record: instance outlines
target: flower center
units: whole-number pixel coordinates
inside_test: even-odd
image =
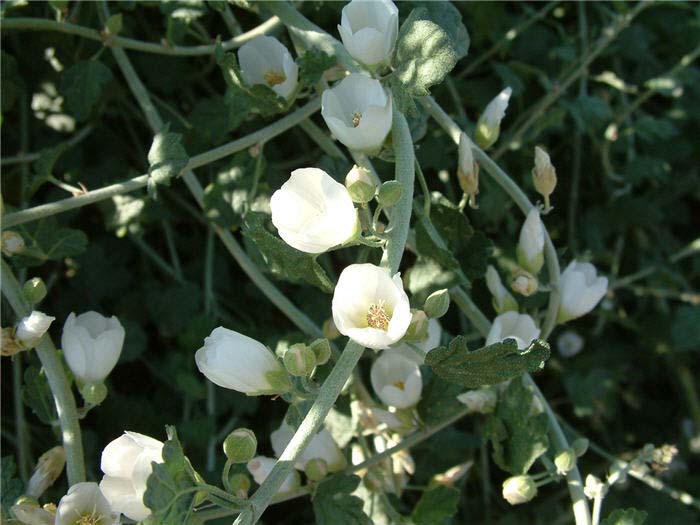
[[[264,75],[264,79],[267,85],[271,87],[282,83],[286,80],[286,76],[282,73],[274,70],[268,70]]]
[[[358,127],[360,123],[362,117],[362,113],[355,111],[357,112],[353,112],[352,117],[352,123],[353,127]]]
[[[385,300],[380,300],[379,302],[370,304],[367,315],[367,320],[368,326],[386,331],[388,330],[390,318],[385,309]]]
[[[97,525],[100,520],[100,516],[92,513],[88,515],[82,515],[75,521],[75,525]]]
[[[392,383],[393,385],[394,386],[401,390],[404,390],[405,388],[405,382],[401,380],[397,380]]]

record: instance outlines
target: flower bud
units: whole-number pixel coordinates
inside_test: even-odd
[[[434,319],[440,318],[446,314],[450,305],[450,297],[447,289],[442,289],[432,293],[426,300],[424,304],[424,308],[425,313],[429,318]]]
[[[514,272],[511,284],[511,289],[520,294],[526,297],[530,296],[537,292],[539,285],[537,278],[528,272],[522,269],[518,269]]]
[[[501,314],[513,310],[518,310],[518,305],[515,299],[503,284],[497,271],[494,267],[489,265],[486,274],[486,280],[487,286],[492,295],[492,304],[497,314]]]
[[[24,251],[26,247],[23,237],[18,232],[7,230],[2,233],[1,244],[2,253],[8,257],[18,254]]]
[[[34,498],[39,498],[56,480],[62,472],[65,465],[65,453],[62,446],[57,446],[42,454],[39,458],[36,466],[27,486],[26,494]]]
[[[303,344],[295,344],[288,349],[285,353],[283,359],[285,367],[290,374],[296,377],[309,377],[315,368],[316,363],[315,354],[310,348]]]
[[[482,149],[486,149],[493,145],[498,139],[500,132],[500,125],[506,111],[512,91],[509,86],[502,91],[488,104],[483,113],[477,122],[475,133],[475,141]]]
[[[54,514],[46,510],[39,507],[38,503],[24,501],[20,503],[19,501],[10,508],[10,515],[24,525],[54,525],[55,521]]]
[[[83,398],[87,404],[96,406],[102,403],[106,397],[108,392],[107,387],[103,384],[105,383],[97,381],[99,382],[86,383],[81,387],[80,391]]]
[[[386,208],[394,206],[400,199],[403,190],[402,185],[399,181],[391,180],[382,184],[377,195],[377,200],[382,207]]]
[[[537,494],[537,487],[533,479],[528,475],[521,475],[508,478],[503,483],[503,496],[511,505],[515,505],[525,503],[533,499]]]
[[[604,496],[607,492],[607,486],[597,477],[589,473],[586,477],[584,487],[584,493],[589,499],[593,499]]]
[[[238,51],[238,60],[240,64],[242,77],[248,85],[265,85],[272,89],[278,96],[288,99],[294,94],[298,81],[298,66],[285,46],[274,37],[261,35],[241,46]]]
[[[482,388],[468,391],[457,396],[458,400],[469,408],[471,412],[485,414],[493,412],[496,406],[498,398],[496,390],[490,387]]]
[[[30,315],[23,318],[17,327],[15,333],[15,340],[19,342],[24,348],[33,348],[41,337],[45,334],[51,324],[55,319],[55,317],[48,316],[42,312],[34,310]]]
[[[316,365],[319,366],[327,363],[330,358],[331,354],[330,342],[326,339],[318,339],[314,341],[308,347],[313,351],[315,358]]]
[[[359,0],[354,0],[344,6],[341,15],[341,24],[337,26],[343,44],[351,56],[366,66],[376,66],[390,61],[392,53],[398,34],[399,10],[391,0],[379,0],[371,2]]]
[[[14,333],[14,328],[7,327],[2,329],[2,339],[0,347],[0,355],[5,356],[11,356],[16,354],[23,350],[22,346],[15,340]]]
[[[554,461],[558,474],[564,475],[570,471],[576,466],[576,462],[577,456],[573,448],[569,448],[561,452],[556,455]]]
[[[553,192],[556,186],[557,182],[556,170],[552,164],[549,155],[543,149],[535,146],[535,166],[532,171],[533,182],[537,192],[543,196],[545,207],[545,213],[551,209],[550,202],[550,196]]]
[[[425,312],[421,310],[412,310],[412,315],[410,324],[403,338],[404,341],[415,342],[424,341],[427,337],[427,333],[429,320]]]
[[[328,473],[328,468],[327,464],[325,460],[321,458],[313,458],[306,463],[305,468],[305,472],[307,476],[310,481],[319,481],[325,477]]]
[[[576,456],[577,457],[581,457],[587,452],[589,445],[589,440],[586,438],[579,438],[574,440],[571,446]]]
[[[257,447],[257,440],[253,431],[246,428],[238,428],[230,433],[223,442],[223,450],[228,460],[233,463],[246,463],[256,455]]]
[[[46,287],[42,279],[38,277],[34,277],[23,284],[22,292],[24,297],[30,304],[35,305],[41,302],[45,297],[47,293]]]
[[[87,383],[95,383],[104,381],[116,364],[121,354],[125,336],[125,330],[115,315],[108,318],[94,311],[88,311],[77,316],[72,312],[68,317],[64,325],[61,341],[65,358],[72,372],[79,381]]]
[[[345,180],[345,185],[353,201],[354,202],[363,204],[372,200],[376,192],[377,185],[373,179],[368,169],[355,165],[348,173]]]
[[[477,208],[476,201],[476,196],[479,192],[479,164],[474,161],[472,148],[473,143],[466,134],[461,132],[458,153],[458,162],[457,179],[464,194],[468,196],[470,207]]]
[[[597,275],[596,268],[590,263],[583,263],[576,261],[572,261],[563,272],[560,279],[560,291],[561,297],[558,322],[563,323],[584,315],[592,310],[604,296],[608,287],[608,279]]]
[[[516,251],[519,264],[526,270],[534,275],[538,274],[544,263],[544,255],[545,233],[544,226],[541,220],[539,211],[536,207],[532,207],[528,213],[520,232],[519,242]]]
[[[230,477],[229,485],[231,490],[236,497],[243,499],[247,498],[251,483],[249,476],[245,474],[241,473],[237,473]]]

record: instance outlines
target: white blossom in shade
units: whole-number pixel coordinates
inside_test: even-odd
[[[323,459],[326,463],[329,472],[336,472],[342,470],[346,465],[346,460],[330,433],[326,429],[322,429],[311,440],[309,444],[302,453],[294,467],[304,472],[307,462],[313,459]],[[276,456],[280,457],[294,435],[294,431],[291,426],[283,422],[281,426],[276,430],[272,432],[270,437],[272,446]]]
[[[498,94],[486,107],[476,124],[475,137],[477,144],[483,148],[489,147],[496,142],[500,133],[500,125],[505,115],[512,92],[511,88],[507,87]]]
[[[486,346],[509,339],[515,339],[518,349],[526,349],[532,341],[538,338],[540,334],[540,330],[535,324],[534,320],[528,314],[520,314],[514,311],[510,311],[496,317],[493,322],[491,329],[487,337],[486,342]]]
[[[247,84],[252,85],[260,84],[268,86],[281,97],[288,99],[295,91],[298,80],[298,66],[285,46],[274,37],[266,36],[259,36],[244,44],[237,52],[243,78]]]
[[[440,345],[442,330],[440,323],[437,319],[429,319],[427,329],[426,338],[420,341],[413,341],[410,343],[402,342],[390,348],[387,352],[392,353],[396,353],[404,357],[411,359],[420,365],[424,364],[426,354],[433,349]]]
[[[571,330],[567,330],[559,335],[557,339],[557,348],[561,356],[567,358],[572,357],[580,352],[584,346],[584,340],[579,334]]]
[[[316,168],[304,168],[293,171],[289,180],[272,195],[270,202],[273,223],[284,241],[295,249],[312,254],[322,253],[333,247],[341,245],[354,238],[359,233],[359,221],[357,211],[346,187],[335,180],[323,170]]]
[[[274,394],[286,390],[283,386],[286,374],[282,365],[272,352],[261,343],[240,333],[218,326],[204,341],[204,346],[195,352],[195,361],[200,372],[216,385],[251,395]]]
[[[66,495],[62,497],[57,506],[54,525],[117,525],[119,521],[119,513],[113,511],[108,500],[103,494],[96,482],[81,482],[70,487]]]
[[[367,66],[372,66],[382,63],[388,63],[397,38],[399,13],[398,9],[391,0],[353,0],[342,9],[341,22],[338,28],[343,44],[352,57]]]
[[[349,265],[342,271],[335,289],[332,301],[333,320],[339,332],[363,346],[377,350],[387,348],[401,339],[408,328],[412,317],[408,298],[403,288],[403,284],[398,273],[391,277],[388,270],[372,264],[366,263]]]
[[[529,211],[521,229],[517,251],[518,263],[529,272],[535,275],[540,271],[544,263],[544,256],[545,232],[539,211],[535,206]]]
[[[114,511],[119,512],[131,519],[137,521],[141,521],[147,518],[151,513],[142,500],[147,487],[147,481],[152,471],[152,462],[163,463],[162,455],[163,443],[151,437],[134,432],[127,431],[123,435],[109,443],[102,452],[100,467],[104,475],[99,487]]]
[[[420,399],[422,388],[422,379],[419,365],[414,361],[393,352],[384,352],[376,359],[371,368],[371,379],[372,387],[382,403],[400,409],[411,407],[417,404]]]
[[[373,79],[363,74],[355,73],[347,76],[334,87],[323,92],[322,99],[322,115],[332,134],[349,149],[373,154],[379,151],[392,126],[392,99],[378,80]]]
[[[47,315],[42,312],[35,310],[21,320],[16,329],[15,335],[15,339],[21,343],[24,347],[32,347],[46,332],[55,318]]]
[[[560,278],[560,292],[561,296],[558,322],[562,323],[583,316],[592,310],[604,296],[607,291],[608,285],[608,277],[599,277],[595,268],[591,263],[574,261],[566,267]]]
[[[503,482],[502,489],[503,498],[512,505],[515,505],[525,503],[533,499],[537,494],[537,486],[532,478],[526,474],[509,478]]]
[[[263,456],[258,456],[247,462],[247,469],[257,483],[262,484],[270,473],[277,461],[276,459]],[[291,472],[285,479],[278,491],[278,493],[283,493],[292,491],[296,489],[300,486],[300,479],[297,472]]]
[[[125,330],[116,316],[108,318],[94,311],[89,311],[76,316],[74,312],[69,315],[63,327],[61,343],[65,358],[75,377],[84,382],[89,383],[103,381],[112,370],[118,361],[121,353],[125,337]]]
[[[496,389],[491,387],[482,388],[468,391],[457,396],[458,401],[459,401],[469,408],[471,412],[484,414],[493,412],[496,406],[498,397]]]
[[[25,250],[26,246],[24,239],[19,233],[12,231],[3,231],[1,238],[1,245],[2,253],[9,257],[20,253]]]
[[[501,314],[511,310],[517,310],[518,306],[517,301],[503,284],[497,271],[493,266],[489,265],[486,274],[486,283],[488,288],[492,295],[492,303],[495,310],[498,314]]]

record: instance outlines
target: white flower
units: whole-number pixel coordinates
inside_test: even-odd
[[[151,513],[142,500],[147,487],[147,481],[152,471],[152,462],[163,463],[162,455],[163,443],[150,437],[134,432],[128,432],[109,443],[102,452],[100,467],[105,475],[100,483],[100,489],[114,510],[123,514],[132,520],[141,521],[147,518]]]
[[[497,393],[495,389],[490,387],[482,388],[468,391],[457,396],[458,401],[459,401],[468,407],[472,412],[485,414],[488,413],[493,412],[497,403]]]
[[[346,460],[335,441],[326,429],[323,429],[313,437],[308,445],[304,450],[295,465],[295,468],[305,472],[307,462],[313,459],[323,459],[326,463],[329,472],[336,472],[342,470],[346,465]],[[277,457],[281,456],[284,450],[291,440],[294,434],[293,428],[284,422],[277,430],[272,432],[270,436],[272,447]]]
[[[540,334],[540,330],[535,324],[534,320],[528,314],[520,314],[514,311],[510,311],[496,317],[493,322],[491,329],[487,337],[486,342],[486,346],[509,339],[515,339],[518,349],[525,349],[530,345],[531,341],[538,338]]]
[[[380,149],[392,126],[392,98],[384,89],[379,81],[362,74],[356,73],[347,76],[333,88],[324,91],[322,97],[322,115],[332,134],[349,149],[371,153],[376,153]]]
[[[74,312],[68,316],[63,328],[61,344],[67,362],[74,375],[80,380],[87,383],[103,381],[115,366],[121,353],[125,337],[125,332],[123,327],[116,316],[108,318],[94,311],[89,311],[76,316]]]
[[[250,473],[258,484],[262,484],[270,473],[277,461],[276,459],[263,456],[257,456],[249,461],[247,464],[247,468]],[[299,487],[300,481],[298,473],[292,471],[286,478],[280,487],[278,493],[290,492]]]
[[[501,314],[511,310],[517,310],[518,306],[516,300],[503,284],[497,271],[493,266],[489,265],[486,274],[486,283],[488,288],[492,295],[492,303],[495,310],[498,314]]]
[[[584,346],[584,341],[582,337],[574,331],[568,330],[559,335],[557,339],[557,348],[561,356],[567,358],[572,357],[580,352]]]
[[[276,357],[261,343],[240,333],[221,327],[214,329],[209,337],[205,338],[203,347],[195,352],[195,359],[198,369],[211,381],[221,387],[231,389],[250,395],[256,395],[280,393],[285,390],[284,385],[286,378],[286,373],[283,367]]]
[[[502,491],[503,497],[512,505],[522,504],[531,500],[537,495],[537,487],[533,479],[527,475],[521,475],[519,476],[514,476],[507,479],[503,482]]]
[[[398,22],[399,14],[398,9],[391,0],[353,0],[342,9],[341,22],[338,28],[343,44],[353,58],[368,66],[373,66],[380,63],[388,63],[398,35]]]
[[[304,168],[293,171],[289,180],[272,195],[270,202],[273,223],[278,230],[280,236],[287,244],[303,252],[316,254],[324,252],[333,247],[341,245],[355,237],[359,230],[359,221],[357,211],[345,186],[336,181],[323,170],[315,168]]]
[[[298,79],[298,67],[287,48],[274,37],[264,36],[259,36],[244,44],[237,52],[243,78],[249,85],[263,84],[268,86],[280,96],[286,99],[294,93]]]
[[[21,343],[25,347],[30,348],[44,335],[55,318],[47,315],[42,312],[34,310],[30,315],[23,318],[20,322],[16,329],[15,335],[15,339]]]
[[[541,270],[544,262],[544,257],[543,252],[545,241],[545,233],[544,226],[541,220],[539,211],[535,206],[529,211],[521,229],[517,251],[518,263],[529,272],[535,275]]]
[[[608,287],[608,279],[604,277],[598,277],[596,269],[591,263],[574,261],[573,260],[567,267],[561,275],[560,284],[561,299],[558,322],[563,323],[582,316],[591,311],[605,295]]]
[[[408,329],[411,319],[409,300],[403,289],[403,284],[398,273],[391,277],[388,270],[372,264],[352,264],[343,270],[338,280],[332,301],[333,320],[339,332],[363,346],[377,350],[387,348],[401,339]]]
[[[119,521],[119,514],[112,511],[110,504],[101,491],[97,483],[91,482],[82,482],[71,486],[66,495],[61,498],[56,510],[55,525],[117,525]]]
[[[384,404],[401,409],[416,405],[420,399],[422,388],[422,379],[420,369],[416,362],[393,352],[384,352],[373,364],[371,368],[371,381],[374,391]]]
[[[475,134],[475,138],[478,145],[485,149],[489,147],[495,143],[500,133],[500,125],[507,109],[512,92],[512,88],[508,87],[502,91],[488,104],[483,113],[477,122]]]
[[[410,344],[403,342],[395,346],[390,348],[387,352],[399,354],[414,361],[420,365],[424,364],[426,354],[433,349],[440,345],[442,330],[440,323],[437,319],[430,319],[428,322],[426,338],[420,341],[411,342]]]

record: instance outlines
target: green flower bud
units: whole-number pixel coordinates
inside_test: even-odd
[[[311,375],[316,365],[316,359],[314,351],[310,348],[303,344],[295,344],[286,351],[283,359],[285,367],[290,374],[297,377],[307,377]]]
[[[403,189],[400,182],[393,180],[383,183],[379,190],[377,199],[381,206],[387,208],[395,205],[400,199]]]
[[[316,365],[322,365],[326,363],[330,358],[331,354],[331,350],[329,342],[327,339],[318,339],[313,341],[309,347],[313,352],[315,356]]]
[[[512,91],[511,87],[507,87],[487,105],[483,113],[477,122],[475,132],[475,141],[482,149],[486,149],[493,145],[498,139],[500,132],[500,124],[505,115],[506,108],[507,108]]]
[[[503,483],[503,488],[502,492],[503,496],[511,505],[515,505],[525,503],[533,499],[537,494],[537,487],[533,479],[528,475],[521,475],[508,478]]]
[[[270,384],[270,393],[275,392],[273,393],[281,394],[287,392],[291,389],[291,383],[286,370],[282,369],[280,370],[269,371],[264,374],[265,380]]]
[[[432,293],[426,300],[423,309],[428,317],[437,319],[445,315],[449,309],[450,301],[449,293],[447,289],[442,289]]]
[[[238,428],[231,432],[224,441],[223,446],[223,450],[228,460],[233,463],[245,463],[255,457],[257,449],[257,440],[253,431],[246,428]]]
[[[581,437],[575,440],[571,445],[571,447],[575,453],[576,456],[579,457],[583,456],[586,453],[589,446],[589,439]]]
[[[364,204],[372,200],[376,192],[377,185],[371,176],[370,172],[365,168],[355,165],[348,173],[345,180],[345,185],[350,195],[353,202]]]
[[[412,342],[424,341],[427,337],[427,332],[429,319],[425,312],[421,310],[412,310],[412,317],[408,328],[403,338],[405,341]]]
[[[321,458],[313,458],[306,462],[305,467],[305,472],[307,476],[310,481],[319,481],[325,477],[328,473],[328,468],[327,464],[325,460]]]
[[[108,391],[106,386],[101,382],[96,382],[92,383],[85,383],[80,389],[81,394],[86,403],[90,405],[98,405],[102,403],[107,396]]]
[[[27,281],[23,286],[22,292],[24,297],[30,304],[35,305],[41,302],[45,297],[47,293],[46,286],[41,278],[36,277]]]
[[[249,476],[242,473],[238,473],[231,476],[229,484],[231,490],[236,497],[243,499],[247,498],[249,490],[251,486],[251,482]]]
[[[554,462],[557,469],[557,474],[564,475],[573,469],[576,465],[576,460],[577,456],[573,448],[569,448],[559,453],[555,456]]]

